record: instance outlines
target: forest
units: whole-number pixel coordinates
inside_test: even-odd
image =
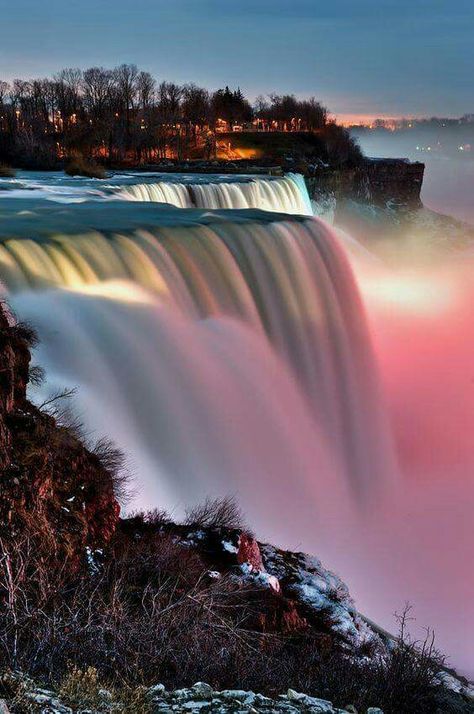
[[[57,168],[64,160],[79,156],[92,158],[108,165],[115,164],[137,166],[165,159],[211,159],[216,157],[220,138],[229,134],[263,132],[329,134],[332,141],[352,146],[347,131],[328,120],[328,111],[315,97],[299,99],[292,95],[271,94],[258,97],[252,104],[240,89],[223,88],[212,91],[192,83],[181,85],[166,81],[158,81],[149,73],[132,64],[123,64],[113,69],[94,67],[84,70],[73,68],[63,69],[49,79],[14,79],[11,83],[0,79],[0,161],[24,168]]]

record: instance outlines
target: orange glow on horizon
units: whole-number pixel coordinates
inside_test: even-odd
[[[400,115],[373,114],[341,113],[336,113],[330,116],[336,120],[336,122],[344,126],[360,125],[369,126],[378,119],[382,119],[385,121],[399,121],[405,118],[412,119],[417,118],[411,115],[408,117]]]

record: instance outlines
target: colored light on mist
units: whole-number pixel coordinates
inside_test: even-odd
[[[360,287],[365,298],[375,307],[388,308],[392,307],[407,313],[420,314],[435,314],[450,309],[456,301],[457,294],[453,285],[447,280],[431,280],[427,277],[413,274],[385,274],[380,276],[373,276],[361,281]]]

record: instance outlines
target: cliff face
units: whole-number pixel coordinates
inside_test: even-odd
[[[420,199],[425,167],[424,163],[395,159],[374,159],[367,161],[365,170],[366,174],[366,184],[368,191],[368,198],[376,204],[384,204],[388,199],[412,207],[416,207],[422,204]]]
[[[39,559],[52,565],[68,563],[73,571],[85,556],[87,548],[93,549],[101,547],[111,538],[118,518],[119,508],[114,496],[112,478],[97,456],[88,451],[69,429],[59,425],[52,416],[38,409],[27,399],[26,392],[30,371],[30,354],[29,345],[34,339],[29,329],[15,323],[3,306],[0,311],[0,535],[3,547],[7,548],[13,537],[24,541]]]
[[[333,170],[322,171],[307,179],[308,188],[311,197],[317,199],[321,196],[332,194],[337,199],[352,199],[373,204],[379,206],[385,206],[388,202],[402,205],[409,208],[417,208],[421,206],[420,196],[425,168],[424,164],[403,159],[366,159],[361,165],[353,169]]]

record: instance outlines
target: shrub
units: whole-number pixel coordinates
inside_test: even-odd
[[[187,510],[186,515],[185,524],[191,526],[195,527],[219,529],[220,528],[245,530],[245,526],[242,512],[235,499],[230,496],[213,499],[207,499],[201,504]]]
[[[16,175],[16,171],[11,167],[6,164],[2,163],[0,163],[0,178],[14,178]]]
[[[130,474],[125,465],[126,458],[124,454],[110,439],[103,437],[98,440],[90,449],[99,461],[101,465],[108,473],[112,481],[114,494],[118,501],[122,504],[127,503],[133,495],[130,485]]]
[[[40,386],[44,382],[45,378],[45,370],[39,365],[31,365],[29,368],[29,383],[35,386]]]
[[[37,333],[34,327],[30,323],[22,321],[19,321],[10,327],[10,334],[13,338],[24,342],[28,348],[33,348],[37,346],[39,341]]]
[[[107,178],[107,174],[104,168],[96,162],[92,160],[88,160],[81,156],[77,156],[71,159],[70,159],[65,168],[65,173],[71,176],[80,176],[90,178],[104,179]]]
[[[59,691],[59,695],[73,705],[92,707],[97,707],[102,703],[101,694],[101,690],[106,689],[100,684],[97,669],[90,667],[83,670],[74,665],[65,675],[60,684]]]

